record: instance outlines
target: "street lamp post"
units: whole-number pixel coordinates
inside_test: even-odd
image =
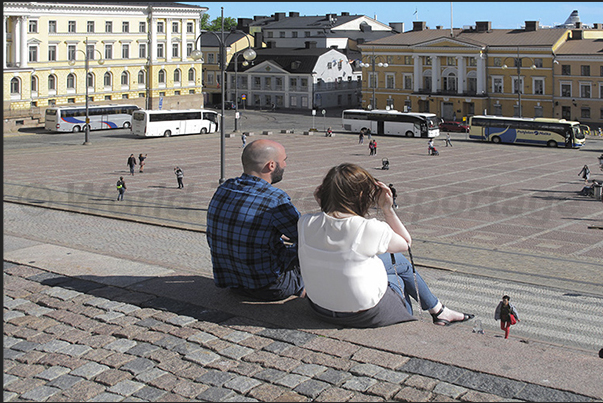
[[[239,117],[238,104],[238,58],[241,54],[245,60],[242,62],[243,66],[247,66],[251,60],[255,59],[257,55],[255,51],[250,47],[249,47],[242,52],[236,52],[234,58],[235,80],[235,121],[234,132],[239,133],[238,124]]]
[[[520,57],[519,52],[519,48],[517,48],[517,56],[518,57],[514,58],[517,69],[517,80],[516,82],[518,98],[518,114],[521,119],[522,115],[521,94],[523,85],[522,84],[521,75],[522,59],[529,59],[532,61],[532,65],[529,67],[533,70],[536,69],[533,59],[529,57],[523,56],[525,57]],[[511,57],[504,58],[502,69],[507,69],[508,67],[505,61]]]
[[[230,34],[238,32],[246,35],[245,32],[238,30],[232,30],[226,38],[224,36],[224,18],[223,7],[221,7],[221,34],[219,37],[215,32],[204,30],[195,40],[195,49],[191,53],[191,58],[196,61],[199,60],[203,63],[203,54],[200,49],[202,48],[201,40],[203,33],[212,33],[217,38],[220,48],[220,49],[221,95],[220,141],[220,172],[219,185],[225,182],[225,137],[224,126],[225,104],[225,89],[226,49],[225,41]],[[252,48],[253,54],[253,58],[255,58],[255,52]],[[199,49],[197,49],[197,42],[199,42]]]
[[[360,63],[360,66],[364,68],[372,67],[372,77],[375,81],[372,85],[372,98],[371,103],[372,109],[377,109],[377,104],[375,95],[375,91],[378,81],[375,74],[375,66],[386,68],[389,66],[387,62],[376,62],[376,60],[382,58],[382,56],[374,54],[374,46],[372,55],[363,57],[363,59],[368,58],[370,59],[370,63]],[[366,82],[370,84],[371,80],[370,79]]]
[[[88,53],[88,37],[85,42],[86,51],[79,50],[75,50],[84,53],[85,57],[85,115],[86,116],[85,123],[85,140],[83,145],[90,145],[89,136],[90,125],[89,112],[89,91],[88,87],[89,69],[89,62],[90,56]],[[100,65],[104,64],[104,60],[102,57],[102,53],[98,50],[94,48],[94,51],[100,53],[101,57],[98,61]],[[72,66],[75,65],[75,58],[70,60],[69,60],[68,64]]]

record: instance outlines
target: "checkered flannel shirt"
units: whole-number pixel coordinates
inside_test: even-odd
[[[287,193],[273,186],[264,180],[251,175],[242,174],[242,176],[225,181],[217,190],[209,204],[207,215],[207,238],[211,253],[215,285],[219,287],[241,287],[249,289],[256,289],[272,283],[297,257],[297,225],[300,215]],[[283,243],[281,235],[288,237],[293,244],[288,246]]]

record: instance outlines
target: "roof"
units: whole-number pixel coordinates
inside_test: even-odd
[[[518,46],[540,46],[551,47],[565,34],[565,30],[549,29],[541,29],[533,31],[527,31],[523,29],[492,29],[486,32],[478,32],[474,30],[454,29],[452,38],[449,29],[427,29],[420,31],[409,31],[380,39],[370,42],[369,45],[415,46],[421,44],[440,39],[451,39],[473,45],[493,47]]]
[[[363,17],[363,15],[350,15],[346,16],[342,15],[334,15],[335,20],[332,24],[330,19],[325,15],[321,15],[317,16],[282,17],[278,22],[274,16],[250,23],[250,26],[261,25],[268,29],[297,29],[310,28],[315,29],[336,27],[343,24]]]
[[[210,32],[205,32],[200,35],[200,39],[199,43],[201,48],[214,47],[220,47],[220,40],[217,38],[221,38],[221,31],[214,32],[212,31]],[[237,32],[224,31],[224,39],[226,46],[230,46],[243,38],[248,35],[243,33]],[[253,45],[253,41],[250,37],[251,45]]]
[[[175,2],[152,2],[154,1],[141,2],[103,1],[102,3],[91,1],[37,1],[34,3],[48,3],[76,5],[80,4],[83,5],[102,5],[125,6],[137,6],[146,7],[150,6],[155,7],[180,8],[185,8],[206,10],[208,8],[206,7]]]
[[[559,47],[556,51],[556,55],[598,55],[603,57],[603,39],[583,39],[579,40],[569,40]]]
[[[257,56],[247,67],[241,64],[243,60],[239,57],[239,65],[236,71],[243,72],[266,61],[269,61],[279,66],[290,73],[304,73],[311,74],[315,67],[319,57],[331,51],[335,51],[339,53],[344,57],[343,53],[336,49],[314,48],[264,48],[260,49],[255,49]],[[235,59],[233,57],[226,70],[233,73]]]

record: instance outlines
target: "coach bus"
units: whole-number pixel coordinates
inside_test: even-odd
[[[96,106],[88,106],[88,113],[90,124],[90,130],[130,128],[133,112],[140,109],[137,105],[112,105]],[[77,132],[84,131],[86,127],[86,110],[85,106],[63,107],[50,107],[46,109],[45,116],[45,129],[54,132]]]
[[[585,141],[585,135],[580,126],[579,122],[562,119],[538,118],[523,118],[491,116],[471,116],[469,120],[469,139],[499,143],[539,145],[553,147],[579,148],[583,146]]]
[[[370,129],[372,134],[380,134],[410,137],[422,137],[431,138],[439,136],[440,132],[439,127],[439,120],[434,113],[401,112],[394,110],[374,110],[351,109],[342,111],[342,125],[344,130],[355,132],[359,132],[363,129]]]
[[[132,130],[133,134],[141,137],[156,137],[160,136],[169,137],[175,135],[215,133],[218,129],[218,112],[206,109],[191,109],[189,110],[141,110],[134,112],[132,122]]]

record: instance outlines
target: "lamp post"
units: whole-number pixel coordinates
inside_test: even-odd
[[[225,79],[226,59],[225,40],[233,33],[237,32],[245,34],[245,32],[238,30],[232,30],[226,38],[224,36],[224,18],[223,7],[221,7],[221,35],[219,36],[213,31],[202,30],[201,34],[195,39],[195,49],[191,53],[192,59],[196,61],[199,60],[203,63],[203,54],[201,50],[201,38],[204,33],[212,33],[217,39],[219,44],[220,50],[221,96],[220,141],[220,173],[219,184],[222,184],[225,180],[225,134],[224,130],[225,100]],[[199,49],[197,49],[197,42],[199,42]],[[253,51],[254,57],[255,59],[255,51]]]
[[[519,52],[519,48],[517,48],[517,56],[518,57],[514,58],[517,69],[517,80],[516,82],[518,98],[518,114],[521,119],[522,115],[521,94],[523,85],[522,84],[521,75],[522,59],[529,59],[532,61],[532,65],[530,67],[532,70],[537,69],[532,58],[528,57],[520,57]],[[504,63],[502,67],[503,69],[507,69],[508,67],[505,61],[511,57],[506,57],[503,62]]]
[[[363,57],[363,59],[369,58],[370,63],[365,63],[367,62],[360,63],[360,66],[364,68],[372,67],[372,76],[375,81],[372,86],[372,98],[371,103],[372,109],[377,109],[377,104],[375,96],[375,89],[377,85],[378,81],[375,74],[375,66],[386,68],[389,66],[387,62],[378,62],[377,64],[377,60],[383,57],[374,54],[374,46],[372,55]],[[371,80],[366,81],[370,84]]]
[[[86,115],[85,124],[85,140],[83,145],[90,145],[89,136],[90,125],[89,112],[89,92],[88,88],[89,68],[89,62],[90,56],[88,52],[88,38],[86,38],[85,44],[86,50],[84,51],[77,49],[76,52],[80,52],[84,53],[85,57],[85,117]],[[98,49],[93,49],[94,51],[100,53],[101,57],[98,61],[99,65],[104,65],[104,59],[102,58],[102,54]],[[71,66],[75,65],[75,58],[69,60],[68,63]]]
[[[236,52],[234,57],[235,81],[235,121],[234,132],[237,133],[239,132],[238,127],[239,114],[238,107],[238,75],[237,77],[238,71],[238,58],[241,54],[245,60],[242,62],[243,66],[247,66],[251,60],[253,60],[256,58],[257,54],[250,46],[242,52]]]

